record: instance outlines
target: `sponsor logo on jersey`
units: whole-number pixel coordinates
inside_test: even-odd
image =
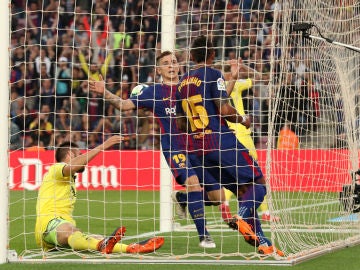
[[[171,108],[168,107],[164,109],[166,110],[165,111],[166,115],[176,115],[176,108],[174,107],[169,107]]]

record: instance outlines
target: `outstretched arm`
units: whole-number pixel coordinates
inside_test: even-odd
[[[98,146],[86,153],[80,155],[71,159],[69,163],[63,168],[63,175],[66,176],[74,175],[77,172],[81,170],[94,158],[102,151],[107,149],[114,145],[119,144],[123,139],[123,137],[118,135],[114,135],[108,139],[102,144]]]
[[[105,82],[103,79],[102,75],[98,75],[100,76],[100,80],[99,81],[95,81],[95,80],[90,78],[89,83],[89,89],[90,91],[98,94],[103,96],[106,101],[110,102],[113,106],[121,111],[132,110],[130,109],[135,109],[135,104],[129,99],[123,100],[123,99],[107,90],[105,86]]]

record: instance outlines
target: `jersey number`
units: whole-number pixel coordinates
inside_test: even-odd
[[[183,154],[175,154],[177,155],[173,155],[172,158],[176,164],[184,163],[186,160],[186,156]]]
[[[206,128],[209,123],[209,120],[207,112],[205,108],[202,104],[202,96],[199,94],[190,97],[186,100],[182,100],[182,107],[189,120],[191,128],[192,131],[196,131],[198,129],[202,129]]]

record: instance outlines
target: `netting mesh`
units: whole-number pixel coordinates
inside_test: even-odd
[[[104,258],[97,253],[77,253],[67,250],[57,253],[44,253],[35,245],[34,234],[36,191],[46,170],[54,161],[53,149],[66,139],[75,142],[85,151],[95,147],[115,133],[125,136],[124,143],[103,154],[79,180],[78,212],[74,212],[79,225],[85,232],[109,234],[115,224],[125,224],[129,230],[128,241],[159,234],[160,213],[163,205],[159,203],[160,127],[152,112],[144,110],[121,112],[101,97],[88,91],[88,79],[98,80],[102,76],[106,82],[107,89],[123,99],[128,99],[133,88],[139,84],[151,85],[162,80],[155,71],[155,60],[166,40],[161,39],[161,1],[103,1],[67,0],[20,1],[12,0],[11,4],[10,85],[10,190],[10,249],[15,249],[23,258],[64,257]],[[350,172],[358,169],[359,115],[359,53],[322,40],[304,38],[302,32],[290,32],[291,25],[298,22],[308,22],[316,25],[307,33],[359,47],[360,10],[357,1],[235,1],[192,0],[175,2],[175,52],[180,64],[180,73],[184,74],[194,64],[190,61],[189,46],[196,36],[205,35],[211,38],[215,47],[217,64],[223,69],[226,61],[241,57],[243,62],[251,70],[242,79],[251,79],[254,85],[242,93],[244,112],[252,115],[252,138],[258,152],[259,162],[267,177],[269,194],[268,200],[271,216],[280,217],[279,221],[263,222],[265,234],[291,258],[311,254],[314,249],[342,245],[354,240],[359,228],[358,216],[339,202],[339,193],[345,184],[352,186],[347,201],[350,205],[355,179]],[[237,233],[230,230],[223,222],[218,207],[208,207],[206,211],[209,228],[219,248],[210,252],[198,248],[198,239],[190,218],[185,220],[171,219],[174,231],[161,234],[166,238],[167,246],[144,258],[159,259],[209,258],[260,259],[255,249],[247,245]],[[236,214],[237,204],[234,198],[230,201],[231,210]],[[114,254],[110,256],[117,259],[124,255]]]
[[[288,249],[299,253],[312,247],[314,242],[329,245],[352,236],[358,225],[339,204],[339,197],[336,191],[340,191],[345,183],[353,186],[356,179],[350,174],[358,168],[358,131],[357,116],[359,80],[358,82],[359,53],[339,45],[331,44],[332,40],[357,47],[359,43],[357,32],[359,25],[359,7],[354,1],[320,1],[314,2],[304,1],[295,4],[285,3],[286,7],[281,14],[284,23],[278,33],[286,37],[281,40],[282,55],[277,59],[280,63],[280,74],[273,87],[274,98],[271,124],[273,128],[272,133],[275,142],[286,133],[284,128],[279,132],[282,125],[286,124],[288,129],[299,135],[299,148],[312,149],[306,152],[301,151],[271,152],[271,179],[275,186],[281,185],[288,193],[274,192],[272,196],[275,209],[282,209],[284,223],[280,222],[274,226],[280,231],[276,235]],[[290,32],[294,22],[311,23],[316,25],[307,31]],[[292,142],[289,138],[282,145],[286,147]],[[328,38],[330,40],[310,38],[311,36]],[[288,232],[284,233],[284,228],[288,228]]]

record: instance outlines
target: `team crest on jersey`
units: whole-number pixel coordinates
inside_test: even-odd
[[[225,82],[223,78],[218,78],[217,81],[217,87],[219,91],[225,91],[226,89]]]

